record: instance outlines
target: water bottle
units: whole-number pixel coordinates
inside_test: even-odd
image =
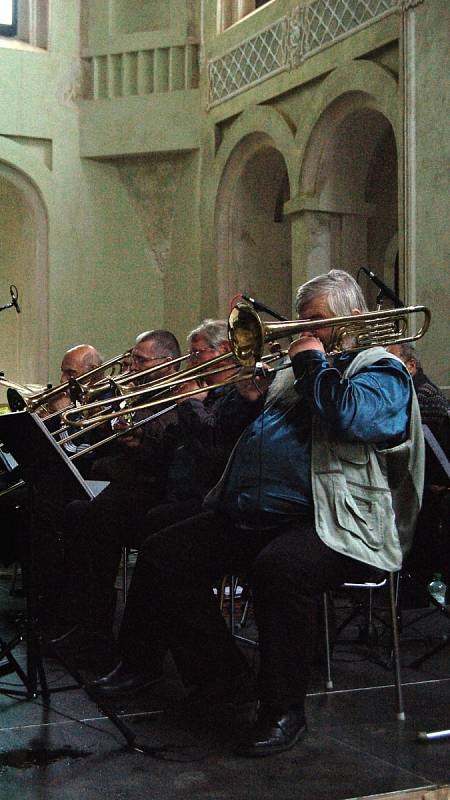
[[[444,607],[446,603],[446,584],[442,581],[440,573],[434,573],[433,580],[429,583],[428,588],[430,594],[434,599],[438,603]]]

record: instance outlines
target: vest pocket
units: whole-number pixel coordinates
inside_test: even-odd
[[[383,547],[385,540],[385,527],[389,518],[388,510],[390,506],[390,491],[381,489],[374,490],[367,486],[358,491],[358,487],[351,486],[347,484],[345,488],[337,481],[334,488],[334,504],[337,522],[340,527],[359,538],[371,549],[378,550]]]
[[[369,460],[369,451],[366,444],[357,442],[332,442],[330,444],[330,449],[339,460],[358,465],[367,464]]]

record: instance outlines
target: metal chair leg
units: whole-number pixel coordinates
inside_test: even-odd
[[[328,597],[326,592],[324,592],[323,597],[324,622],[325,632],[326,661],[327,670],[326,689],[329,690],[333,689],[334,684],[331,675],[331,653],[329,635],[328,603]]]
[[[124,545],[122,552],[122,562],[123,566],[122,577],[122,586],[124,603],[126,603],[127,598],[128,584],[128,548]]]
[[[396,702],[396,713],[398,720],[404,720],[405,716],[401,678],[400,653],[398,629],[397,608],[398,574],[397,575],[397,587],[395,583],[395,573],[390,572],[388,575],[390,614],[392,637],[392,657],[394,671]],[[333,689],[333,681],[331,675],[331,657],[329,635],[328,597],[325,592],[323,598],[326,654],[327,672],[326,689]],[[372,617],[373,611],[372,600],[373,590],[381,587],[386,584],[386,578],[382,583],[350,584],[344,584],[343,588],[366,588],[369,592],[369,627],[372,623]]]
[[[397,613],[396,592],[394,574],[395,573],[389,572],[389,591],[390,603],[391,623],[394,661],[397,707],[397,718],[404,721],[405,717],[401,679],[400,656]]]

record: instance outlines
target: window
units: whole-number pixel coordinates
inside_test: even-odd
[[[0,35],[14,37],[17,33],[17,0],[0,0]]]
[[[7,36],[19,43],[24,42],[35,48],[46,49],[48,45],[48,34],[49,0],[0,0],[0,36]]]
[[[224,30],[232,25],[268,3],[272,0],[220,0],[220,17],[221,29]]]

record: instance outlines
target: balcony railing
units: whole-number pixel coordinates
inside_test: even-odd
[[[198,45],[194,44],[163,47],[119,53],[93,55],[84,59],[84,82],[83,99],[109,99],[139,95],[146,95],[198,88]]]
[[[304,61],[322,50],[391,14],[405,11],[423,0],[314,0],[307,5],[295,6],[288,14],[220,56],[208,61],[208,106],[213,107],[280,72],[301,65]]]

